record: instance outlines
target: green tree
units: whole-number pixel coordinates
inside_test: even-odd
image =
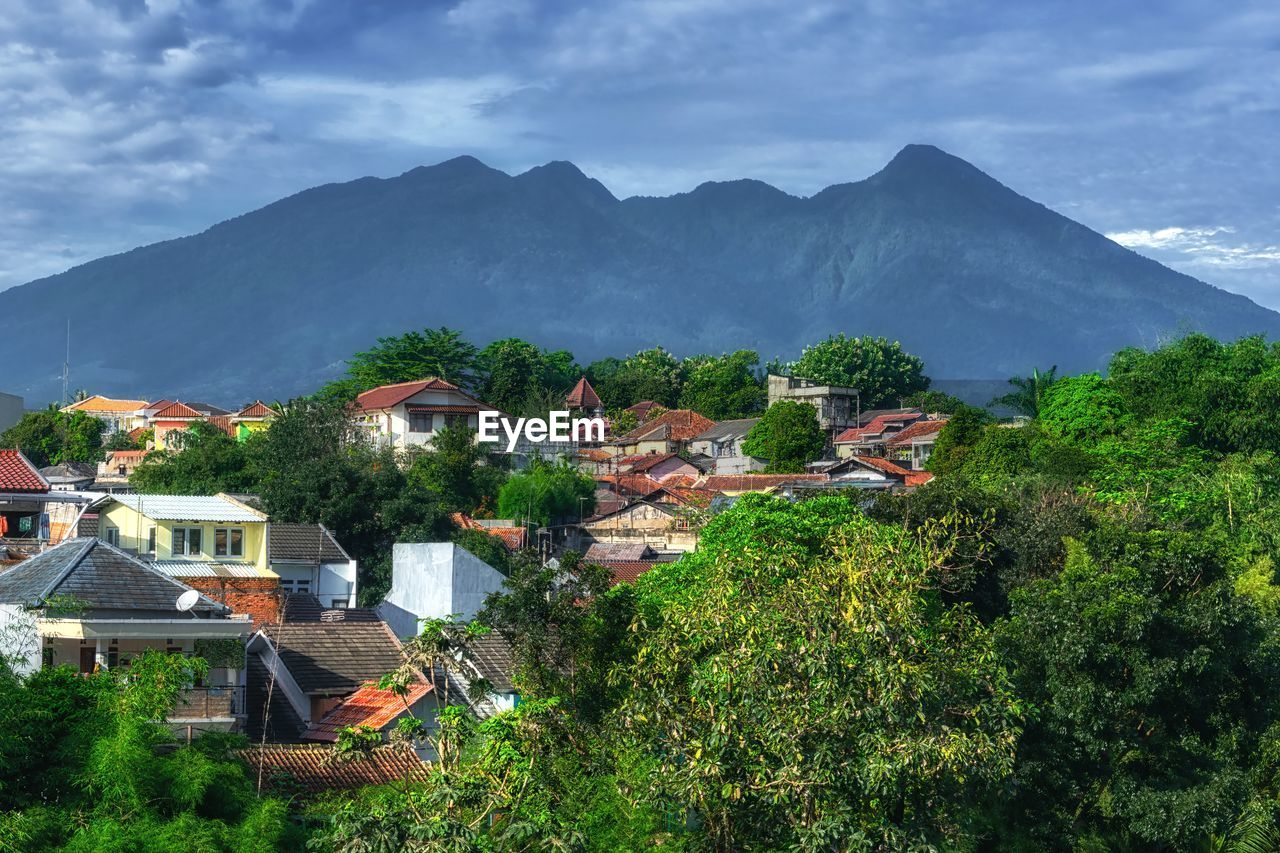
[[[927,466],[930,471],[941,474],[958,469],[974,445],[978,443],[987,427],[993,420],[989,413],[982,409],[967,406],[954,412],[940,430]]]
[[[923,362],[917,357],[904,352],[900,344],[881,337],[875,338],[868,336],[850,338],[839,334],[804,349],[800,358],[789,367],[791,375],[817,381],[821,383],[859,389],[863,407],[897,406],[900,399],[927,390],[930,380],[923,373]]]
[[[588,375],[606,408],[611,409],[624,408],[644,400],[652,400],[668,408],[676,407],[684,381],[681,363],[661,346],[634,354],[624,360],[608,359],[593,363],[588,370]]]
[[[464,339],[459,331],[443,327],[409,332],[399,336],[378,338],[376,345],[369,350],[356,353],[348,362],[348,375],[361,390],[388,384],[418,380],[434,376],[464,387],[474,385],[477,354],[476,347]]]
[[[819,425],[815,408],[807,403],[783,400],[772,404],[748,433],[743,445],[744,452],[768,460],[766,471],[773,473],[803,473],[805,464],[818,458],[826,445],[826,439]]]
[[[765,390],[755,370],[759,363],[758,353],[747,350],[740,350],[733,353],[716,357],[708,356],[685,360],[683,367],[687,377],[679,397],[679,408],[691,409],[713,420],[749,417],[765,408],[766,398]]]
[[[746,497],[707,528],[715,553],[696,560],[703,579],[654,609],[659,621],[638,625],[640,638],[621,713],[622,735],[657,756],[645,794],[654,802],[697,812],[713,849],[825,849],[833,846],[899,850],[919,845],[958,846],[972,833],[977,797],[1012,772],[1021,708],[994,653],[993,638],[966,609],[942,607],[928,581],[942,555],[929,552],[901,528],[877,525],[843,508],[839,499],[825,499],[841,521],[813,551],[791,542],[778,549],[765,546],[780,523],[798,528],[802,543],[815,537],[808,527],[776,518],[801,511],[778,499]],[[740,538],[748,547],[723,547]]]
[[[1023,415],[1033,418],[1038,417],[1041,405],[1046,392],[1056,381],[1057,365],[1042,374],[1037,367],[1028,377],[1012,377],[1008,381],[1016,390],[991,400],[990,405],[1007,407]]]
[[[508,413],[515,413],[521,410],[531,392],[542,391],[551,392],[562,398],[571,386],[574,364],[572,354],[566,351],[548,352],[517,337],[492,342],[480,352],[477,361],[482,378],[479,384],[479,396],[486,402]]]
[[[221,492],[255,493],[259,485],[259,473],[254,463],[253,450],[262,437],[254,435],[245,443],[239,442],[208,422],[198,421],[182,432],[170,435],[173,448],[149,454],[130,476],[130,484],[137,492],[145,494],[209,495]]]
[[[1095,373],[1059,379],[1046,390],[1040,401],[1039,419],[1046,432],[1065,441],[1075,443],[1091,443],[1121,432],[1132,419],[1123,398],[1106,379]]]
[[[589,515],[594,511],[595,495],[595,482],[564,461],[552,463],[536,458],[528,469],[512,474],[501,488],[498,498],[498,516],[522,522],[526,520],[543,526],[576,520]]]
[[[422,486],[437,494],[442,511],[490,517],[496,508],[498,493],[507,476],[506,466],[490,451],[490,445],[475,442],[476,432],[468,428],[446,428],[435,435],[431,449],[415,454],[408,471],[408,481]]]
[[[38,468],[70,461],[81,462],[96,462],[102,460],[102,422],[80,411],[65,413],[52,406],[44,410],[26,413],[16,424],[0,434],[0,447],[18,449]]]

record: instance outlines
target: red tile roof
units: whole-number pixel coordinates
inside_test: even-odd
[[[661,484],[644,474],[611,474],[597,476],[595,481],[611,491],[616,491],[620,494],[645,496],[661,488]]]
[[[407,778],[413,782],[427,779],[429,767],[409,747],[396,745],[379,747],[364,755],[346,760],[340,760],[331,746],[318,744],[297,745],[270,744],[238,750],[237,756],[250,767],[255,778],[260,768],[269,787],[311,793],[389,783]]]
[[[168,420],[191,419],[199,419],[203,417],[200,412],[180,402],[174,402],[168,406],[155,412],[152,416],[152,420]]]
[[[830,478],[825,474],[745,474],[741,475],[709,475],[700,484],[702,489],[725,492],[766,491],[790,482],[825,482]]]
[[[403,698],[392,691],[378,688],[373,682],[367,682],[319,720],[314,721],[302,737],[306,740],[335,742],[341,729],[349,727],[366,726],[379,731],[393,722],[433,689],[425,680],[408,685],[408,692]]]
[[[33,493],[48,493],[51,486],[35,466],[17,449],[0,449],[0,492]]]
[[[644,473],[664,462],[673,458],[678,458],[678,454],[674,453],[667,453],[665,454],[648,454],[635,457],[627,457],[627,459],[619,460],[620,464],[629,464],[629,473]],[[631,462],[626,461],[631,459],[636,460]]]
[[[114,460],[141,459],[150,451],[142,450],[116,450],[107,452],[107,461]]]
[[[658,564],[657,560],[598,560],[593,562],[610,570],[612,577],[613,584],[625,582],[634,582],[638,577]]]
[[[436,377],[430,377],[423,380],[386,385],[371,389],[358,395],[355,401],[356,407],[367,411],[377,411],[391,408],[408,398],[425,390],[459,391],[458,386]]]
[[[627,408],[626,410],[634,413],[641,422],[645,421],[651,410],[660,406],[654,401],[650,400],[646,400],[637,403]]]
[[[923,471],[912,471],[908,473],[905,481],[905,485],[913,487],[922,485],[932,480],[934,476],[931,472]]]
[[[236,438],[236,429],[232,421],[232,416],[211,416],[206,419],[208,423],[222,431],[231,438]]]
[[[894,413],[875,416],[865,427],[847,429],[836,437],[835,443],[848,443],[874,439],[882,435],[888,426],[916,420],[924,416],[919,412],[910,412],[906,413]]]
[[[646,497],[646,500],[656,500],[661,501],[663,496],[668,496],[678,504],[704,509],[710,506],[711,502],[721,493],[716,491],[708,489],[693,488],[685,486],[665,485],[660,491]]]
[[[147,402],[140,400],[121,400],[109,398],[99,395],[94,395],[64,407],[62,411],[67,412],[74,411],[126,413],[138,411],[147,406]]]
[[[715,422],[691,410],[670,410],[638,427],[615,441],[616,444],[629,444],[644,440],[654,440],[689,441],[716,424]]]
[[[474,519],[462,512],[455,512],[450,514],[450,518],[459,529],[473,529],[482,531],[501,540],[508,550],[515,551],[525,547],[527,543],[527,529],[523,527],[498,527],[482,525]]]
[[[280,413],[258,400],[236,413],[233,417],[241,419],[250,418],[259,418],[276,417]]]
[[[886,446],[892,447],[911,444],[913,440],[928,437],[935,437],[946,423],[945,419],[930,421],[917,421],[894,435],[887,440]]]
[[[887,474],[904,478],[910,473],[910,470],[899,465],[892,461],[882,457],[859,455],[851,458],[864,465]]]
[[[576,455],[581,459],[594,462],[604,462],[613,458],[611,454],[607,451],[599,448],[579,448]]]
[[[594,389],[583,375],[566,398],[566,403],[569,408],[588,409],[602,408],[602,403]]]

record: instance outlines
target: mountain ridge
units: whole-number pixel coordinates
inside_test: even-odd
[[[180,394],[233,400],[304,393],[341,371],[342,360],[380,336],[439,324],[457,327],[478,344],[511,334],[572,351],[583,361],[661,344],[680,354],[754,347],[763,357],[795,358],[803,346],[834,332],[884,334],[924,357],[934,377],[990,379],[1056,363],[1064,370],[1099,369],[1113,350],[1194,329],[1227,338],[1257,332],[1280,338],[1280,314],[1142,257],[1016,191],[960,158],[929,145],[908,145],[870,177],[799,197],[754,179],[707,182],[676,196],[619,198],[569,161],[553,161],[512,176],[467,155],[386,178],[369,177],[311,187],[193,234],[112,255],[0,292],[0,359],[11,366],[5,389],[38,401],[59,389],[65,314],[73,316],[73,384],[106,394]]]

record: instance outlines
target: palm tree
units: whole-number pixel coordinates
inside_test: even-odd
[[[1016,390],[991,401],[990,405],[1005,406],[1029,417],[1038,417],[1044,394],[1057,380],[1056,374],[1057,366],[1055,365],[1045,372],[1034,369],[1029,377],[1012,377],[1008,381]]]

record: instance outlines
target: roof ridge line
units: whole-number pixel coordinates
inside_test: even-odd
[[[66,578],[80,563],[87,554],[95,545],[98,540],[87,537],[87,540],[78,553],[70,560],[65,568],[40,592],[36,604],[45,601],[55,588],[61,584]],[[66,540],[50,551],[64,546],[76,540]]]

